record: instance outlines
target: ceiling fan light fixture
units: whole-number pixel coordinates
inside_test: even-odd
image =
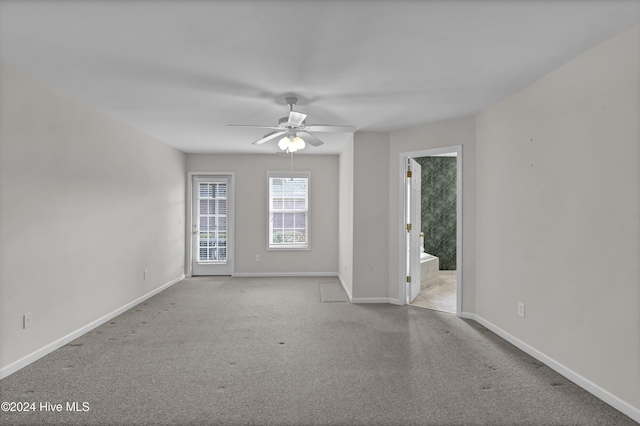
[[[292,153],[305,148],[306,145],[303,139],[297,136],[293,137],[294,136],[285,136],[279,141],[278,146],[282,151],[286,151]]]
[[[281,150],[286,151],[290,144],[290,140],[288,136],[285,136],[279,141],[278,146]]]
[[[288,117],[279,118],[277,126],[272,126],[239,124],[228,124],[228,126],[235,127],[262,128],[273,130],[252,144],[258,145],[282,137],[279,141],[278,146],[281,150],[289,153],[297,151],[305,148],[307,144],[316,147],[325,143],[313,134],[319,132],[348,132],[353,133],[357,129],[353,126],[341,125],[307,125],[306,122],[307,115],[293,110],[298,100],[296,97],[291,96],[285,98],[290,109]],[[305,135],[305,140],[298,136],[299,131]]]
[[[304,140],[301,138],[297,136],[293,139],[293,141],[292,145],[294,145],[298,151],[299,150],[304,149],[306,145]]]

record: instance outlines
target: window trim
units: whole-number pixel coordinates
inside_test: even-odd
[[[311,172],[297,171],[298,172],[282,171],[267,171],[266,188],[266,202],[267,206],[266,215],[266,249],[269,251],[306,251],[311,250],[310,232],[311,200]],[[271,241],[272,233],[271,186],[269,181],[273,178],[307,178],[307,204],[305,225],[306,239],[306,244],[272,245]]]

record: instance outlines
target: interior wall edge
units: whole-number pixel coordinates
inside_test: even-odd
[[[350,302],[352,303],[353,297],[351,291],[342,275],[338,274],[337,275],[338,280],[339,278],[340,283],[344,290]]]

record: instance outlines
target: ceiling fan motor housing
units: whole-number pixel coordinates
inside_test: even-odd
[[[287,124],[288,122],[288,117],[283,117],[278,120],[278,124],[281,126]]]
[[[298,100],[298,98],[294,97],[286,97],[285,100],[287,104],[288,105],[289,105],[292,110],[294,106],[295,106]]]
[[[289,123],[289,117],[283,117],[278,120],[278,125],[282,127],[289,128],[290,128],[299,127],[294,125]],[[304,126],[304,120],[301,125],[302,126]]]

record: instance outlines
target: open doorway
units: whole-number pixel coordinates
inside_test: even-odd
[[[417,181],[421,188],[417,191],[411,189],[416,183],[416,179],[404,178],[405,186],[403,206],[405,217],[410,218],[412,212],[418,211],[419,218],[414,214],[404,234],[406,251],[404,261],[407,266],[408,276],[404,300],[410,305],[461,315],[462,267],[461,247],[462,177],[462,146],[455,146],[400,154],[401,161],[411,169],[411,163],[421,176]],[[420,242],[416,243],[419,234]],[[411,196],[416,192],[420,194]]]

